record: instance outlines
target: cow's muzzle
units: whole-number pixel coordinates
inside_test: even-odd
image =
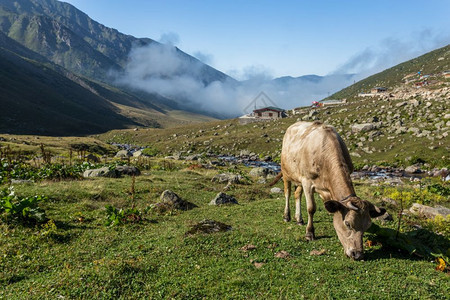
[[[355,260],[361,260],[365,257],[364,256],[362,251],[354,250],[349,250],[347,254],[347,256]]]

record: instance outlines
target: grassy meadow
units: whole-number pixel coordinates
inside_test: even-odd
[[[52,180],[38,180],[32,183],[13,184],[17,197],[48,196],[38,204],[46,214],[46,222],[29,224],[2,212],[0,222],[0,299],[252,299],[256,298],[273,299],[447,299],[450,292],[450,280],[448,269],[436,270],[439,264],[435,257],[413,255],[376,239],[375,235],[365,234],[366,249],[364,261],[352,261],[345,256],[332,225],[332,216],[326,212],[319,198],[315,221],[317,241],[307,242],[304,237],[306,227],[282,221],[284,202],[282,194],[272,194],[269,187],[248,176],[249,168],[229,165],[209,169],[193,162],[181,161],[167,161],[160,158],[149,158],[141,165],[142,175],[134,177]],[[404,216],[400,228],[401,234],[414,231],[413,225],[421,225],[429,238],[422,242],[448,257],[448,223],[434,224],[417,218]],[[210,206],[209,203],[227,184],[210,181],[217,174],[227,172],[243,175],[243,182],[229,187],[226,193],[236,197],[239,205]],[[167,189],[172,190],[185,200],[195,204],[195,208],[185,211],[173,209],[159,214],[154,208],[162,192]],[[105,226],[107,205],[125,209],[133,207],[140,216],[115,226]],[[355,181],[357,194],[376,203],[384,196],[392,194],[392,188],[381,185],[372,186],[363,181]],[[185,234],[196,224],[206,218],[230,225],[232,229],[226,232]],[[394,221],[378,225],[396,230],[398,223],[398,208],[387,206],[388,211],[394,216]],[[448,198],[429,193],[424,195],[431,204],[438,203],[448,206]],[[418,188],[408,184],[401,191],[414,193]],[[10,186],[6,181],[1,187],[5,189]]]

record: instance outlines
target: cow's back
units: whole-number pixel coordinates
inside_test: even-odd
[[[289,127],[284,135],[281,157],[281,163],[283,172],[283,176],[287,176],[291,181],[298,182],[302,178],[314,179],[319,176],[323,168],[327,167],[334,161],[343,161],[348,167],[351,174],[353,167],[346,146],[333,127],[325,125],[320,122],[297,122]]]

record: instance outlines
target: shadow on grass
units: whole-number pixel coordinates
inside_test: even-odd
[[[396,230],[388,228],[383,228],[376,225],[367,230],[370,235],[369,239],[380,245],[382,247],[371,251],[370,248],[366,250],[365,260],[373,260],[387,258],[395,258],[417,260],[427,259],[445,256],[446,251],[450,248],[450,240],[444,236],[435,233],[426,229],[419,229],[397,234]]]
[[[28,279],[28,277],[24,275],[19,275],[13,274],[7,278],[0,280],[0,284],[3,285],[7,285],[16,283],[26,279]]]

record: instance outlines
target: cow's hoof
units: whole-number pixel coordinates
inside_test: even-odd
[[[297,225],[301,226],[304,225],[304,221],[302,220],[298,221],[297,220]]]
[[[290,222],[291,220],[291,218],[289,217],[283,217],[284,222]]]
[[[307,241],[313,241],[315,238],[314,233],[307,233],[305,237]]]

